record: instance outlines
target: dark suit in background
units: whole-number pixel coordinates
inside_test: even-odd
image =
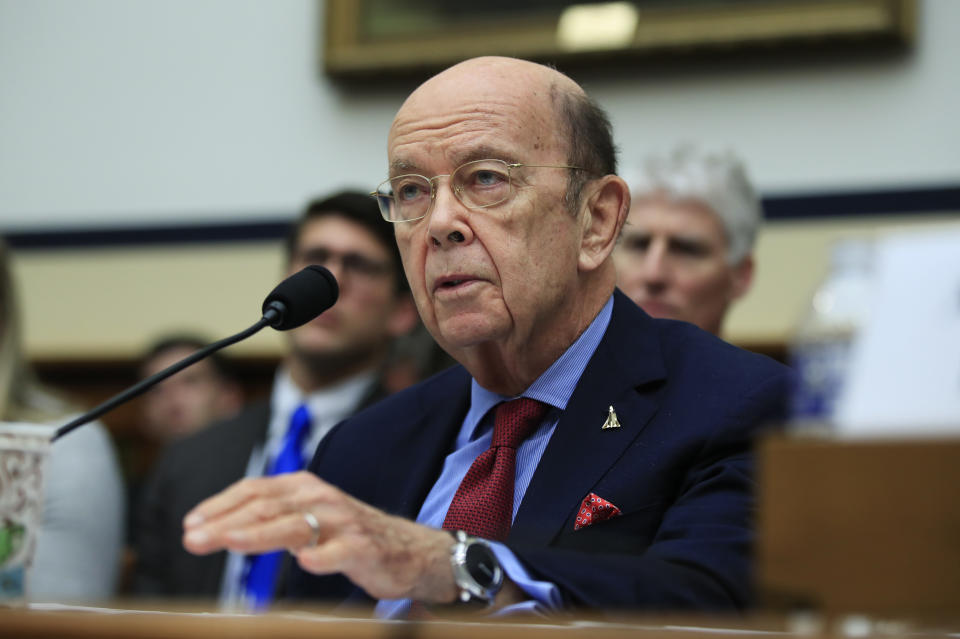
[[[158,461],[142,494],[137,521],[137,550],[138,558],[133,587],[137,594],[164,597],[215,598],[219,595],[226,551],[199,557],[186,552],[181,542],[183,516],[199,502],[223,489],[244,476],[254,447],[264,442],[270,419],[268,402],[258,402],[250,406],[235,417],[218,423],[187,438],[170,444]]]

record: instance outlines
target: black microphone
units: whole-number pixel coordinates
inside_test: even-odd
[[[336,280],[329,270],[319,265],[310,265],[279,283],[265,300],[262,307],[263,316],[271,318],[270,324],[274,329],[283,331],[298,327],[310,321],[332,306],[338,298],[339,288]]]
[[[279,330],[288,330],[302,325],[310,321],[332,306],[338,298],[339,288],[333,275],[324,266],[310,265],[283,280],[267,297],[262,306],[263,317],[249,328],[234,335],[211,344],[118,394],[59,428],[51,438],[51,442],[79,427],[94,420],[116,407],[142,394],[161,381],[219,350],[254,335],[267,325]]]

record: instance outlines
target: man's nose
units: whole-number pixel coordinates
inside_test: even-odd
[[[670,267],[667,253],[665,243],[661,242],[651,242],[649,247],[643,258],[641,269],[644,281],[648,285],[663,285],[668,280]]]
[[[473,239],[473,232],[468,219],[472,212],[458,199],[449,183],[438,183],[436,187],[435,196],[427,218],[429,241],[438,248],[448,248],[454,245],[466,243]]]

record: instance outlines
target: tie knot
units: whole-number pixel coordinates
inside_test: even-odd
[[[505,446],[511,448],[517,448],[539,425],[549,409],[549,405],[526,397],[499,404],[495,409],[494,426],[491,447]]]

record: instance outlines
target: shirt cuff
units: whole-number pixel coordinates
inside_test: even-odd
[[[554,583],[533,579],[517,558],[503,543],[487,541],[492,549],[504,572],[514,583],[531,598],[506,606],[491,614],[491,617],[508,616],[514,614],[533,614],[547,615],[562,609],[562,598],[558,588]],[[375,614],[380,619],[401,619],[407,616],[411,603],[409,599],[397,599],[391,600],[383,599],[376,604]]]
[[[503,607],[491,616],[504,616],[519,612],[528,613],[533,612],[541,614],[548,614],[562,609],[562,598],[558,587],[553,583],[534,579],[525,568],[516,556],[504,544],[497,542],[488,542],[501,566],[504,572],[516,585],[528,595],[530,599]]]

